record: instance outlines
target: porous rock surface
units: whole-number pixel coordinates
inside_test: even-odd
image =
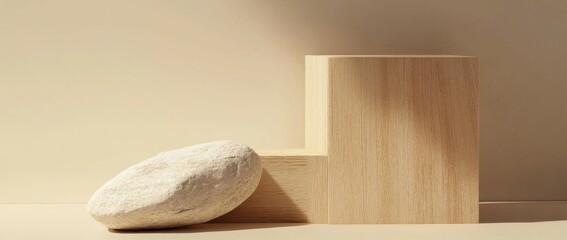
[[[109,181],[96,191],[89,201],[87,210],[95,219],[111,229],[144,229],[176,227],[206,222],[222,215],[234,209],[250,196],[257,186],[260,180],[262,169],[259,156],[248,146],[232,141],[217,141],[165,152],[139,163],[123,171]]]

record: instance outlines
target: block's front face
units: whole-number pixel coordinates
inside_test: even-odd
[[[329,105],[329,200],[329,223],[469,223],[478,222],[478,64],[475,57],[331,57],[328,62]]]

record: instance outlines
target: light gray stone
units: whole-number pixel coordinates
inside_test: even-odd
[[[95,219],[111,229],[143,229],[175,227],[206,222],[222,215],[234,209],[252,194],[260,180],[262,170],[260,158],[252,149],[245,145],[232,141],[218,141],[188,147],[162,153],[124,170],[94,193],[87,206],[88,211]]]

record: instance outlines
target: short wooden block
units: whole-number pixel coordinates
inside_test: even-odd
[[[307,95],[307,121],[306,144],[318,152],[328,152],[328,223],[478,223],[478,94],[479,82],[477,58],[454,56],[307,56],[306,61]]]
[[[263,169],[261,180],[257,189],[249,198],[236,209],[221,217],[213,220],[213,222],[236,223],[263,223],[292,222],[327,223],[327,158],[323,156],[316,156],[286,152],[278,154],[261,154]]]

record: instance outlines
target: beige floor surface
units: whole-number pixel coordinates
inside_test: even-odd
[[[84,204],[29,204],[25,205],[17,204],[0,204],[0,240],[32,239],[37,240],[43,239],[104,240],[134,239],[138,240],[155,239],[163,240],[176,239],[291,239],[295,240],[308,239],[416,239],[424,240],[431,239],[457,239],[461,240],[472,239],[541,239],[567,240],[567,221],[560,221],[529,223],[493,223],[489,224],[437,225],[336,225],[314,224],[205,224],[184,228],[168,230],[153,231],[120,232],[110,231],[91,218],[86,211]]]

